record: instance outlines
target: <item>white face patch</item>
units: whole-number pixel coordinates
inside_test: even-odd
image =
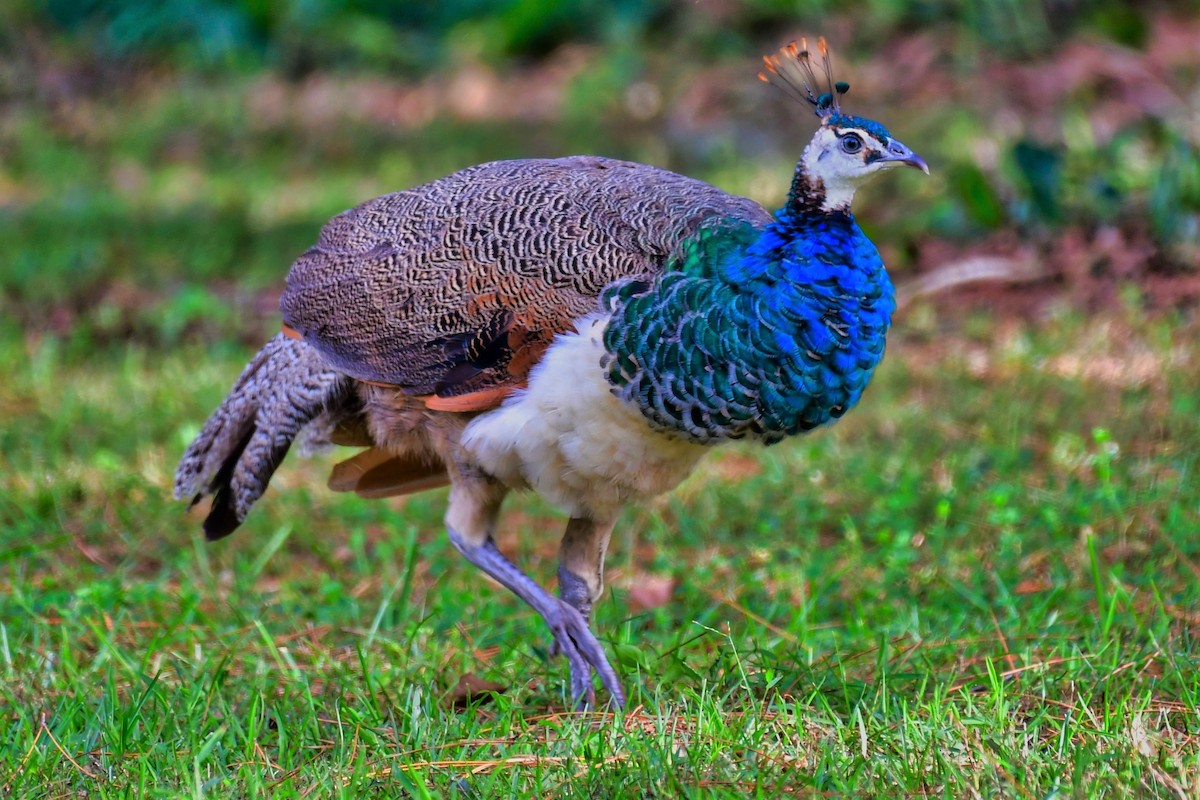
[[[823,211],[842,210],[848,211],[855,191],[870,176],[892,164],[886,161],[869,159],[870,155],[886,155],[886,149],[872,136],[864,130],[856,128],[833,128],[822,126],[804,151],[801,160],[805,173],[813,184],[820,183],[824,191]],[[855,152],[847,152],[847,148],[843,146],[842,138],[851,134],[857,137],[861,145]]]

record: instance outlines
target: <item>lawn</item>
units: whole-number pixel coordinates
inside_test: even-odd
[[[779,201],[808,127],[775,133],[763,147],[753,124],[684,137],[670,126],[592,118],[577,109],[624,74],[587,74],[567,88],[561,117],[442,108],[418,89],[394,89],[381,79],[318,75],[292,84],[269,71],[138,73],[136,82],[69,102],[18,98],[0,121],[0,793],[13,797],[1200,797],[1200,323],[1187,303],[1161,303],[1162,287],[1189,286],[1200,160],[1170,167],[1178,120],[1147,123],[1113,145],[1070,146],[1063,169],[1081,169],[1092,161],[1130,165],[1122,201],[1133,216],[1078,223],[1086,205],[1064,206],[1059,227],[1023,225],[1037,202],[1007,165],[993,175],[969,166],[981,143],[1020,151],[1015,137],[996,143],[968,115],[934,106],[926,116],[905,112],[903,99],[881,95],[935,175],[923,184],[917,174],[867,188],[860,217],[907,288],[928,262],[975,252],[972,242],[1039,236],[1038,281],[917,296],[901,309],[886,358],[861,405],[836,426],[767,449],[742,445],[717,450],[680,489],[623,515],[609,556],[608,591],[595,612],[597,631],[626,683],[629,708],[582,713],[569,709],[565,662],[551,658],[543,622],[504,589],[483,578],[450,547],[441,525],[445,492],[372,502],[325,489],[329,466],[350,452],[291,455],[241,530],[210,545],[200,532],[202,510],[169,496],[175,463],[278,318],[275,304],[289,261],[312,242],[327,216],[375,195],[488,159],[587,150],[670,165],[771,204]],[[565,518],[531,495],[509,499],[499,546],[548,586]],[[1138,263],[1158,266],[1100,277],[1061,266],[1079,230],[1108,232],[1105,264],[1125,263],[1161,210],[1175,237]],[[501,76],[489,90],[502,99],[537,88],[532,75]],[[407,106],[425,97],[435,108],[412,123]]]
[[[3,338],[3,598],[0,602],[0,761],[7,790],[15,797],[139,796],[444,796],[456,788],[467,796],[612,794],[627,790],[655,796],[895,793],[947,796],[1193,796],[1200,771],[1200,570],[1196,329],[1171,320],[1062,315],[1042,325],[1017,325],[972,315],[973,336],[942,334],[928,306],[903,316],[881,374],[860,409],[835,428],[765,450],[739,446],[720,451],[675,494],[623,518],[610,559],[610,591],[596,621],[632,692],[628,712],[577,714],[566,709],[564,664],[548,658],[541,620],[459,559],[440,531],[443,491],[400,502],[369,502],[322,491],[331,456],[290,460],[243,531],[218,545],[203,542],[198,515],[169,500],[170,473],[182,447],[236,374],[247,351],[151,353],[133,345],[80,361],[65,356],[52,339],[29,341],[10,328]],[[563,520],[536,499],[518,498],[505,516],[499,544],[548,581]],[[499,687],[463,703],[455,685],[469,674]]]

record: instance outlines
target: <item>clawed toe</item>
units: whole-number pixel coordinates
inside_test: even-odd
[[[592,681],[593,671],[599,675],[603,686],[610,694],[615,707],[624,707],[625,697],[616,675],[601,646],[585,619],[574,607],[560,601],[558,609],[548,617],[554,639],[551,652],[564,654],[569,662],[572,698],[580,709],[595,708],[595,691]]]
[[[559,641],[552,631],[551,641],[549,647],[549,657],[554,658],[564,655],[564,650]],[[584,623],[590,630],[591,626],[589,614],[581,614],[583,615]]]

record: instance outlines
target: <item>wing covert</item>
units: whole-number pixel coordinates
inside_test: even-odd
[[[395,385],[410,393],[431,396],[430,406],[469,411],[478,403],[493,404],[522,383],[555,336],[571,329],[575,319],[594,310],[601,292],[612,283],[659,273],[669,255],[693,232],[713,216],[735,218],[764,226],[771,216],[753,201],[728,194],[702,182],[649,166],[593,157],[508,161],[478,165],[424,185],[371,200],[330,220],[316,244],[293,264],[281,302],[285,325],[314,347],[337,369],[359,380]]]

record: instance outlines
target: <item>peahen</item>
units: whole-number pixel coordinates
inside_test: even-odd
[[[594,703],[593,672],[619,706],[626,696],[590,625],[591,606],[601,595],[605,554],[615,519],[624,505],[671,490],[720,442],[748,437],[769,444],[831,422],[855,405],[880,361],[894,304],[892,287],[877,250],[854,221],[850,206],[855,190],[872,175],[900,164],[928,170],[923,160],[876,122],[842,113],[838,99],[849,87],[832,81],[824,39],[819,41],[824,83],[818,83],[807,47],[792,44],[766,60],[762,78],[814,107],[821,124],[798,162],[786,203],[773,217],[757,204],[698,181],[649,166],[597,157],[504,161],[478,165],[419,187],[373,199],[332,219],[290,270],[281,302],[284,327],[254,358],[181,459],[174,486],[177,498],[214,497],[203,527],[209,539],[225,537],[240,524],[297,437],[369,448],[334,467],[329,487],[376,498],[450,485],[445,522],[451,542],[470,562],[520,597],[544,618],[570,668],[570,691],[576,703]],[[502,500],[510,489],[532,489],[570,515],[561,546],[556,599],[499,552],[492,535]]]

